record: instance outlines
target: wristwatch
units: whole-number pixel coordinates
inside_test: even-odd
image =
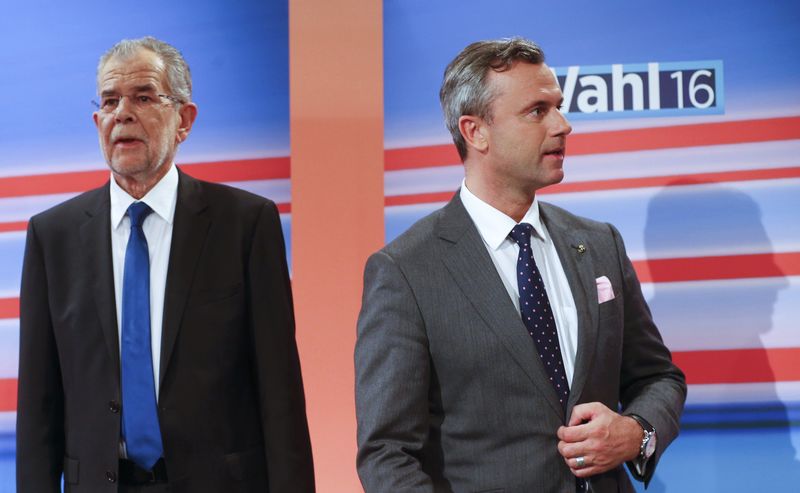
[[[654,427],[642,417],[635,414],[629,414],[628,416],[636,420],[643,430],[643,437],[640,446],[639,458],[642,463],[646,463],[656,450],[656,431]]]

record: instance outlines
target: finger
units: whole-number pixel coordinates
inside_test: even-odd
[[[558,447],[559,454],[566,459],[573,459],[583,455],[587,452],[585,443],[570,443],[561,441],[563,442],[559,442]]]
[[[593,463],[591,461],[589,456],[580,455],[573,458],[568,459],[568,464],[572,470],[576,470],[588,468],[593,467]]]
[[[578,469],[571,469],[572,473],[577,477],[582,478],[586,478],[592,476],[605,472],[603,469],[592,466],[582,468]]]
[[[591,421],[596,412],[596,403],[582,403],[584,404],[579,404],[573,407],[568,425],[569,427],[581,424],[585,421]]]
[[[573,474],[577,477],[585,478],[605,471],[593,464],[588,456],[580,456],[570,459],[566,459],[567,464]]]
[[[557,435],[560,440],[571,443],[581,442],[588,438],[592,430],[591,422],[588,423],[575,425],[568,427],[562,427],[557,430]]]

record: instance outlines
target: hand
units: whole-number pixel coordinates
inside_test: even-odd
[[[575,476],[582,478],[602,473],[616,467],[623,462],[633,459],[638,455],[642,438],[642,427],[632,418],[618,414],[599,402],[593,402],[576,405],[573,410],[567,427],[559,427],[557,434],[559,438],[558,450]],[[579,467],[577,457],[583,457],[584,465]]]

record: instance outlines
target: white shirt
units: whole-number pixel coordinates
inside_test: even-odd
[[[538,200],[535,198],[531,206],[521,221],[533,225],[531,243],[534,260],[541,274],[554,316],[565,370],[568,381],[571,386],[575,366],[578,332],[576,307],[567,279],[554,244],[545,226],[540,219]],[[464,180],[461,182],[460,199],[479,232],[500,277],[512,301],[517,309],[517,314],[521,316],[519,305],[519,289],[517,283],[516,268],[519,251],[519,245],[508,235],[517,223],[513,219],[488,204],[469,191]]]
[[[144,219],[143,230],[147,241],[150,261],[150,296],[151,346],[156,397],[158,398],[159,386],[160,356],[165,290],[173,227],[174,214],[177,200],[178,174],[175,166],[171,165],[167,173],[141,200],[154,211]],[[118,335],[121,342],[121,327],[122,295],[125,254],[130,233],[130,220],[127,215],[127,209],[136,200],[119,186],[112,175],[110,182],[110,197],[111,241]]]

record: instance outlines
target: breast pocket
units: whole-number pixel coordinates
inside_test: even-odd
[[[602,303],[598,307],[598,320],[603,321],[612,320],[616,318],[621,318],[622,314],[622,306],[620,296]]]
[[[240,295],[243,291],[243,283],[241,282],[232,285],[199,290],[191,294],[191,295],[188,305],[192,307],[200,307],[207,305],[225,301]]]

